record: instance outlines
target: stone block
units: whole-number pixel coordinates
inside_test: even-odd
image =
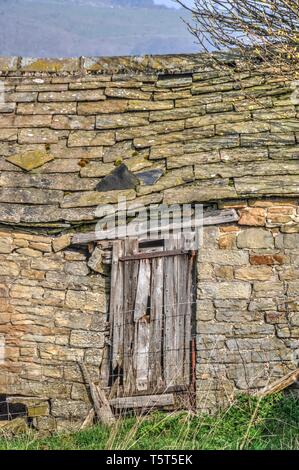
[[[54,102],[50,103],[40,103],[22,103],[18,104],[18,108],[17,112],[21,115],[39,115],[68,114],[72,114],[70,115],[76,114],[77,103],[58,103]]]
[[[230,282],[203,282],[199,284],[198,289],[201,295],[201,297],[209,299],[249,299],[251,294],[251,287],[249,283],[234,281]]]
[[[268,266],[285,264],[286,263],[288,259],[285,255],[277,253],[278,254],[251,254],[250,257],[250,263],[253,265],[266,265]]]
[[[95,102],[78,102],[78,115],[87,115],[104,114],[117,113],[121,113],[126,111],[128,107],[128,101],[123,99],[114,99],[110,100]]]
[[[61,205],[62,208],[73,208],[83,207],[98,206],[104,204],[114,204],[118,202],[119,196],[123,196],[128,200],[132,200],[136,198],[136,193],[134,189],[127,190],[118,190],[103,192],[91,191],[79,192],[68,195],[65,196]],[[0,199],[1,201],[1,194]]]
[[[214,320],[215,316],[215,311],[212,300],[198,300],[196,304],[196,319],[199,321],[207,321]]]
[[[98,115],[96,118],[96,129],[112,129],[123,128],[123,127],[127,128],[137,126],[135,127],[142,126],[146,126],[148,123],[148,114],[140,113],[136,115],[128,113],[124,113],[120,114],[108,114]]]
[[[203,152],[186,154],[182,155],[178,154],[177,157],[175,154],[170,156],[166,155],[167,157],[167,168],[171,169],[172,168],[178,168],[193,164],[198,165],[206,163],[214,163],[220,161],[219,151],[210,152]],[[155,153],[155,148],[151,149],[151,154],[150,158],[152,158]],[[196,166],[197,170],[200,167]]]
[[[264,297],[266,298],[260,298],[252,300],[249,305],[248,310],[251,311],[265,311],[269,310],[272,311],[276,309],[276,299],[274,298],[268,298]]]
[[[64,265],[64,271],[68,274],[70,274],[76,276],[87,276],[90,272],[88,267],[85,262],[81,261],[75,261],[71,262],[66,262]]]
[[[102,260],[103,262],[102,255],[102,250],[96,247],[88,261],[88,266],[94,271],[99,273],[103,273],[103,265]]]
[[[18,265],[13,261],[9,261],[1,260],[0,265],[0,276],[7,276],[16,277],[19,275],[20,269]]]
[[[39,102],[47,102],[45,103],[54,102],[66,102],[93,101],[106,100],[105,96],[102,90],[77,90],[61,91],[57,91],[43,92],[39,93]]]
[[[252,208],[248,207],[250,208],[245,208],[240,211],[240,218],[238,222],[239,225],[256,226],[264,226],[265,224],[265,216],[266,214],[264,209],[260,208]]]
[[[264,248],[274,248],[274,239],[272,233],[269,231],[261,229],[250,228],[242,231],[238,234],[237,239],[237,244],[238,248],[251,248],[255,249]]]
[[[68,141],[68,146],[71,147],[92,146],[113,145],[115,142],[115,133],[112,131],[84,131],[72,131],[69,136]]]
[[[215,276],[219,279],[224,280],[230,281],[233,280],[234,276],[234,271],[232,266],[216,266],[214,269]]]
[[[23,72],[45,72],[49,73],[68,72],[79,72],[79,58],[57,59],[47,59],[41,58],[43,59],[29,58],[22,58],[20,66]]]
[[[120,98],[132,100],[150,100],[152,94],[147,92],[143,92],[143,91],[137,89],[115,88],[107,87],[105,90],[105,94],[107,97],[116,98]]]
[[[272,268],[268,266],[247,266],[235,269],[235,278],[240,280],[257,281],[255,280],[265,281],[269,280],[272,278],[273,274]]]
[[[93,348],[97,347],[102,348],[104,345],[104,341],[105,337],[103,332],[88,331],[82,330],[72,330],[70,337],[70,347],[89,348]]]
[[[236,241],[236,233],[227,233],[225,234],[220,236],[218,242],[218,248],[221,250],[231,250],[235,248],[237,248]]]
[[[51,412],[54,417],[63,417],[71,420],[75,418],[79,418],[84,419],[88,413],[91,407],[90,403],[82,401],[76,400],[71,400],[55,399],[51,401]]]
[[[241,196],[259,196],[265,195],[270,196],[297,195],[299,194],[298,187],[298,175],[294,174],[281,174],[279,180],[280,184],[277,185],[277,176],[246,176],[235,179],[235,186],[237,193]]]
[[[168,110],[158,111],[154,111],[150,112],[150,121],[152,122],[157,121],[178,120],[190,118],[202,119],[197,117],[205,115],[205,107],[202,105],[199,106],[197,106],[186,108],[176,108]],[[201,124],[200,126],[204,126],[206,124]]]
[[[17,141],[18,136],[17,131],[16,129],[0,129],[0,140],[3,141]]]
[[[71,243],[71,235],[69,234],[65,234],[52,240],[52,245],[54,252],[58,252],[63,250],[68,247]]]
[[[150,136],[157,137],[157,139],[162,139],[162,137],[156,134],[166,134],[173,133],[179,131],[183,132],[184,128],[184,120],[179,120],[177,121],[173,121],[155,122],[148,125],[124,128],[116,130],[116,141],[125,141],[128,139],[140,139],[136,142],[138,142],[146,137]],[[170,139],[173,140],[173,137]],[[159,142],[156,143],[159,145]],[[143,148],[143,146],[140,147]]]
[[[168,189],[164,191],[164,196],[163,203],[167,204],[171,204],[175,203],[180,204],[196,202],[203,202],[213,200],[225,199],[233,197],[236,197],[236,192],[234,187],[230,185],[228,179],[223,179],[219,180],[213,180],[213,183],[205,181],[206,182],[200,182],[200,184],[193,184],[187,185],[183,187],[177,187],[172,189]]]
[[[13,250],[13,243],[12,238],[8,237],[0,237],[0,254],[8,254],[12,252]]]
[[[248,264],[249,258],[248,253],[244,251],[232,250],[208,249],[204,249],[206,250],[201,250],[198,256],[200,262],[205,262],[213,263],[226,266],[237,266],[244,265]]]
[[[154,101],[144,100],[136,100],[132,99],[128,101],[127,110],[130,111],[149,111],[162,110],[166,110],[174,108],[174,105],[173,100]]]
[[[249,162],[263,160],[268,160],[268,153],[267,149],[259,148],[252,148],[248,149],[244,148],[233,148],[231,149],[221,149],[220,152],[221,161],[229,163],[242,162],[247,161]]]
[[[72,290],[68,290],[66,294],[66,305],[68,308],[75,309],[83,309],[85,304],[86,299],[86,295],[85,292],[83,292]]]
[[[18,142],[21,144],[41,144],[46,143],[44,144],[56,143],[58,142],[59,136],[58,131],[50,129],[44,128],[38,128],[40,129],[32,128],[22,129],[18,131]]]
[[[83,116],[71,115],[67,116],[63,115],[54,115],[51,124],[51,128],[59,130],[95,130],[95,116]]]
[[[285,234],[283,239],[284,247],[284,248],[289,249],[295,249],[299,247],[299,233],[293,233],[291,234]]]

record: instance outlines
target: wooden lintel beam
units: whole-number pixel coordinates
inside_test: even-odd
[[[157,258],[173,256],[182,255],[192,255],[192,251],[188,250],[170,250],[166,251],[161,251],[151,252],[137,253],[133,255],[125,256],[118,259],[121,261],[139,260],[144,259]]]
[[[235,209],[229,209],[227,210],[222,210],[206,212],[202,220],[202,225],[205,226],[217,225],[236,222],[240,219]],[[97,241],[105,240],[110,242],[116,239],[126,237],[125,232],[126,227],[124,225],[124,237],[120,236],[118,230],[116,230],[116,234],[113,232],[110,233],[104,232],[97,233],[96,231],[85,233],[81,233],[75,234],[72,238],[72,244],[86,244]],[[137,223],[132,222],[128,225],[132,233],[135,233],[133,229],[136,228],[136,237],[145,237],[148,232],[148,229],[140,229],[141,225]],[[163,238],[163,232],[171,230],[175,228],[189,228],[189,221],[187,224],[181,223],[176,227],[172,224],[165,226],[157,227],[154,229],[161,232],[161,238]],[[200,227],[193,226],[193,230]],[[192,227],[190,227],[190,231],[192,231]]]

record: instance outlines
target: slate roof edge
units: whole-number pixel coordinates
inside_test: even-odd
[[[212,65],[211,55],[206,53],[200,53],[196,54],[147,55],[139,56],[87,57],[65,58],[51,58],[13,57],[0,57],[0,73],[4,74],[13,72],[26,73],[53,73],[57,74],[74,73],[96,73],[100,74],[127,73],[183,73],[194,72],[203,70]],[[234,65],[241,60],[237,53],[229,52],[224,53],[215,53],[214,57],[224,64],[230,64]]]

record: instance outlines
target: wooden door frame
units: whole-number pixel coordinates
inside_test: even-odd
[[[109,382],[105,384],[111,386],[110,395],[116,407],[121,406],[121,403],[134,403],[134,398],[138,404],[138,397],[149,396],[151,404],[157,401],[157,406],[162,406],[162,403],[166,403],[166,398],[159,400],[152,397],[177,393],[189,395],[188,409],[193,408],[195,403],[196,381],[195,373],[196,361],[195,339],[196,325],[196,305],[195,301],[196,289],[196,251],[178,248],[167,250],[168,243],[167,242],[164,251],[147,251],[140,252],[138,239],[130,239],[125,240],[115,241],[113,249],[112,262],[111,283],[116,283],[123,282],[125,287],[126,281],[126,276],[135,271],[132,277],[136,276],[136,266],[140,267],[141,260],[148,260],[155,263],[159,258],[164,260],[177,258],[181,255],[192,259],[189,282],[191,282],[190,288],[191,296],[190,327],[188,331],[190,338],[188,349],[188,365],[188,383],[183,387],[171,386],[164,387],[153,395],[149,395],[148,390],[144,392],[140,390],[138,393],[129,393],[134,390],[129,388],[123,390],[123,397],[119,396],[115,397],[115,389],[113,394],[113,388],[117,389],[120,385],[115,386],[115,382],[120,379],[113,380],[113,372],[118,365],[114,362],[114,351],[115,346],[114,337],[115,333],[114,326],[115,317],[114,302],[110,297],[109,322],[110,320],[110,341],[108,362],[105,366],[110,368],[108,374]],[[124,349],[123,360],[123,366],[125,371],[130,370],[130,364],[128,364],[127,359],[132,361],[132,352],[128,353],[126,358],[126,352]],[[133,303],[130,299],[124,302],[124,310]],[[123,266],[120,269],[120,274],[116,276],[116,263]],[[168,402],[173,401],[173,406],[177,406],[177,400],[168,398]],[[164,304],[163,306],[163,321],[165,321]],[[121,340],[122,336],[120,335],[117,340]],[[119,285],[116,286],[119,294]],[[163,351],[161,353],[165,361]],[[163,303],[164,301],[164,290],[163,292]],[[167,406],[171,406],[169,402]]]

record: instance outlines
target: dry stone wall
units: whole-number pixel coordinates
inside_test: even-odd
[[[238,209],[240,217],[237,225],[228,224],[222,227],[205,227],[204,232],[204,243],[199,255],[197,295],[197,395],[199,408],[212,411],[231,402],[237,391],[257,391],[298,367],[299,361],[299,239],[298,226],[294,225],[299,215],[298,200],[277,199],[267,200],[244,201],[232,206]]]
[[[99,379],[99,369],[105,341],[109,283],[109,274],[86,248],[70,247],[70,234],[96,222],[96,207],[101,204],[116,204],[120,195],[126,196],[132,208],[142,204],[203,203],[223,209],[234,207],[240,216],[239,223],[204,228],[204,244],[198,258],[197,313],[197,391],[199,408],[212,411],[232,399],[235,392],[259,389],[273,378],[298,367],[299,322],[298,318],[299,146],[298,105],[296,99],[296,85],[286,77],[272,77],[269,72],[261,70],[245,71],[237,58],[223,57],[224,69],[216,72],[204,55],[156,57],[48,60],[0,58],[0,80],[4,85],[4,99],[0,106],[0,339],[5,346],[4,362],[0,366],[0,393],[42,400],[42,416],[34,417],[34,424],[41,429],[78,425],[87,414],[90,404],[77,361],[84,359],[95,381]],[[98,191],[99,184],[122,163],[136,176],[140,184],[125,190]]]
[[[96,188],[101,179],[123,161],[133,173],[160,169],[162,174],[155,184],[141,184],[126,192],[127,199],[148,203],[153,202],[178,203],[276,195],[295,196],[299,195],[298,178],[298,108],[294,83],[285,77],[274,77],[262,70],[233,72],[237,67],[215,72],[204,55],[133,58],[42,60],[13,58],[1,59],[0,66],[5,101],[0,105],[0,220],[7,223],[38,224],[66,224],[89,222],[95,218],[95,207],[100,203],[116,203],[119,193],[97,193]]]
[[[0,239],[0,336],[4,344],[4,360],[0,365],[0,394],[22,397],[18,401],[27,404],[26,397],[41,399],[44,406],[34,409],[34,425],[41,429],[60,429],[81,423],[90,408],[90,402],[78,363],[84,360],[93,379],[98,382],[107,326],[107,305],[108,297],[106,293],[109,288],[109,277],[97,275],[88,265],[89,254],[71,249],[59,251],[63,246],[63,239],[20,232],[1,231]]]

